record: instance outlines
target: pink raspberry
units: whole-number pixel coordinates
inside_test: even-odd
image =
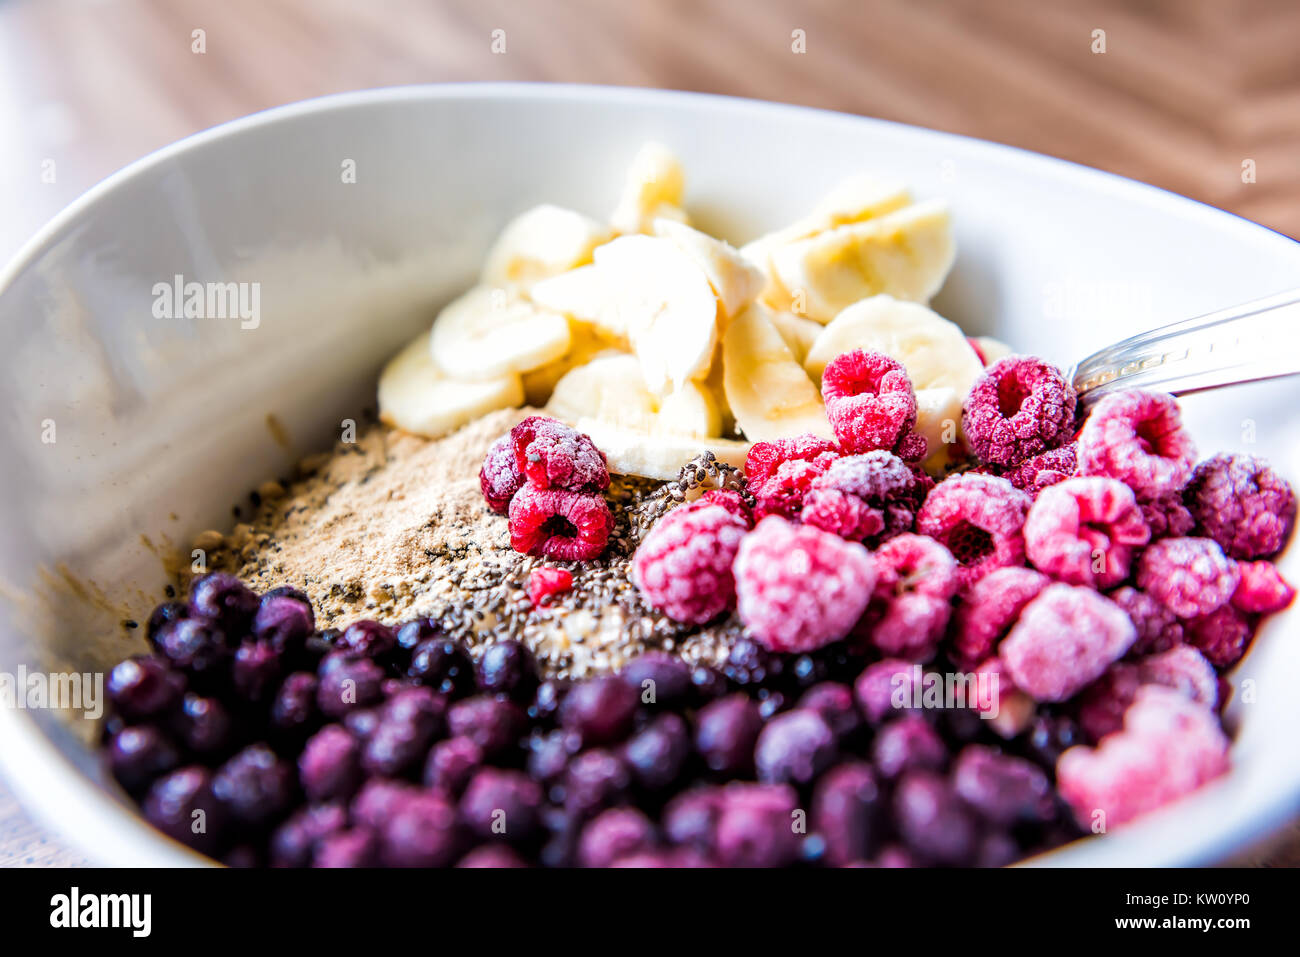
[[[1002,475],[1016,487],[1035,497],[1046,487],[1063,481],[1077,473],[1077,442],[1046,451],[1013,466],[1006,470]]]
[[[1057,762],[1057,788],[1072,809],[1080,825],[1088,829],[1096,822],[1113,829],[1191,792],[1228,770],[1228,740],[1213,713],[1174,690],[1148,685],[1138,691],[1135,702],[1126,713],[1123,730],[1107,737],[1096,749],[1080,745],[1065,752]]]
[[[1188,535],[1195,527],[1195,519],[1184,504],[1181,492],[1175,491],[1163,493],[1150,500],[1139,498],[1138,503],[1151,534],[1151,540]]]
[[[845,457],[832,462],[825,473],[813,480],[805,497],[800,517],[803,522],[853,541],[863,541],[871,548],[914,527],[915,516],[934,482],[891,452],[877,450],[863,454]]]
[[[489,449],[479,473],[480,488],[491,510],[499,515],[507,514],[510,501],[524,483],[524,478],[518,468],[510,435],[507,434],[496,441]]]
[[[745,498],[740,492],[729,489],[712,489],[705,492],[697,501],[711,505],[720,506],[733,515],[743,520],[748,528],[753,526],[753,517],[752,510]]]
[[[746,520],[721,506],[702,500],[673,509],[653,527],[635,553],[632,566],[632,577],[647,603],[673,620],[688,624],[704,624],[732,607],[735,601],[735,583],[732,566],[741,542],[749,529]]]
[[[982,365],[987,367],[989,364],[984,351],[977,338],[967,336],[966,340],[979,359]]]
[[[1211,709],[1216,707],[1218,700],[1218,677],[1212,664],[1196,649],[1187,645],[1181,645],[1167,651],[1147,657],[1138,662],[1139,675],[1144,684],[1159,684],[1180,691],[1199,704]]]
[[[1061,581],[1098,588],[1114,587],[1127,578],[1134,548],[1148,543],[1150,534],[1132,490],[1117,480],[1098,477],[1072,478],[1044,489],[1033,503],[1024,524],[1026,555],[1035,567]]]
[[[950,600],[957,588],[956,562],[944,546],[925,536],[905,533],[888,540],[874,554],[877,577],[871,601],[860,627],[874,645],[887,655],[923,662],[932,658],[943,635],[951,612]]]
[[[1220,453],[1197,466],[1185,492],[1185,499],[1190,510],[1206,534],[1220,544],[1229,557],[1241,559],[1265,558],[1275,554],[1286,544],[1295,522],[1297,506],[1292,487],[1262,460],[1251,456]]]
[[[1182,426],[1179,408],[1173,397],[1163,393],[1138,390],[1126,390],[1103,397],[1091,412],[1079,436],[1078,457],[1080,474],[1105,476],[1121,480],[1139,495],[1148,499],[1182,488],[1191,474],[1196,454],[1191,436]]]
[[[530,600],[535,606],[539,606],[555,595],[566,593],[572,588],[573,574],[565,569],[550,567],[537,567],[530,572],[527,589]]]
[[[870,553],[861,545],[809,526],[796,526],[778,516],[768,516],[741,543],[734,567],[739,616],[760,642],[772,651],[810,651],[844,637],[861,617],[875,584],[876,572]]]
[[[1295,589],[1284,580],[1271,562],[1263,561],[1238,562],[1240,581],[1231,599],[1232,605],[1240,611],[1256,614],[1269,614],[1279,611],[1289,605],[1295,594]]]
[[[963,427],[972,451],[982,461],[1009,466],[1061,445],[1069,439],[1073,427],[1077,398],[1074,390],[1058,369],[1036,357],[1013,355],[1002,358],[987,368],[976,381],[963,407]]]
[[[518,469],[529,483],[540,489],[558,488],[573,491],[600,492],[609,487],[610,480],[605,457],[589,437],[554,419],[541,416],[529,416],[513,428],[510,434]]]
[[[1153,597],[1162,602],[1181,619],[1209,614],[1229,601],[1239,581],[1239,572],[1234,563],[1225,556],[1217,543],[1207,538],[1171,538],[1154,543],[1145,550],[1139,560],[1136,575],[1137,585]]]
[[[996,568],[1022,565],[1024,558],[1024,540],[1022,530],[1032,499],[1003,479],[988,475],[965,473],[948,477],[930,492],[917,516],[916,530],[935,539],[947,547],[961,566],[958,573],[959,584],[963,589]]]
[[[916,422],[917,404],[912,384],[903,365],[885,354],[857,349],[839,355],[826,366],[822,380],[822,393],[830,423],[843,448],[850,453],[861,453],[877,449],[892,450],[911,432]]]
[[[1181,645],[1168,651],[1145,658],[1138,662],[1116,662],[1104,675],[1081,692],[1078,699],[1078,722],[1090,739],[1095,742],[1121,729],[1125,712],[1135,699],[1138,691],[1143,685],[1160,684],[1178,691],[1207,708],[1214,708],[1218,697],[1218,681],[1216,672],[1207,659],[1191,646]]]
[[[512,548],[520,553],[571,561],[588,561],[603,553],[614,524],[613,517],[602,495],[555,489],[541,489],[529,484],[520,489],[511,500],[509,511],[509,526]]]
[[[1130,651],[1134,655],[1146,655],[1160,653],[1181,644],[1184,637],[1183,628],[1176,615],[1161,602],[1137,589],[1127,586],[1110,593],[1108,597],[1126,612],[1135,626],[1137,637]]]
[[[1053,584],[1046,588],[1023,609],[1016,624],[999,647],[999,656],[1006,665],[1017,687],[1039,701],[1063,701],[1099,677],[1108,666],[1126,653],[1136,637],[1135,627],[1121,608],[1087,587]]]
[[[958,605],[954,621],[952,653],[955,663],[968,668],[992,655],[998,642],[1012,626],[1023,609],[1050,581],[1046,575],[1032,569],[1020,567],[998,568],[974,583]]]
[[[1220,669],[1230,668],[1243,657],[1253,637],[1254,629],[1251,619],[1230,605],[1225,605],[1207,614],[1190,619],[1183,623],[1187,642],[1200,650],[1213,665]]]
[[[747,456],[745,470],[749,488],[756,500],[755,518],[773,514],[792,519],[798,516],[811,483],[825,471],[842,454],[834,442],[809,434],[792,438],[754,443]]]

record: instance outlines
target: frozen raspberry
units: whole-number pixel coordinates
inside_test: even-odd
[[[1023,609],[1016,624],[999,647],[999,654],[1017,687],[1038,701],[1063,701],[1099,677],[1109,665],[1126,653],[1136,637],[1134,626],[1122,609],[1101,595],[1085,587],[1056,584],[1047,587]]]
[[[1180,491],[1162,493],[1151,500],[1137,499],[1143,515],[1150,530],[1152,540],[1170,537],[1181,537],[1189,534],[1195,527],[1195,519],[1185,505]]]
[[[1160,684],[1182,692],[1194,701],[1212,709],[1218,704],[1218,677],[1212,664],[1196,649],[1187,645],[1181,645],[1167,651],[1144,658],[1138,664],[1139,675],[1144,684]]]
[[[888,540],[874,555],[877,577],[871,601],[861,626],[873,645],[887,655],[923,662],[932,658],[947,625],[951,610],[950,600],[957,589],[957,568],[955,560],[943,545],[927,537],[910,533],[905,533]]]
[[[600,492],[608,488],[610,481],[605,456],[589,437],[554,419],[541,416],[530,416],[514,427],[510,435],[518,470],[528,482],[540,489],[558,488],[573,491]]]
[[[753,526],[753,515],[752,510],[745,498],[740,492],[729,489],[709,489],[696,501],[721,507],[733,515],[743,520],[748,528]]]
[[[912,384],[903,365],[887,355],[858,349],[841,354],[826,366],[822,380],[822,391],[829,421],[843,448],[850,453],[860,453],[878,449],[892,450],[912,431],[917,415],[916,399]]]
[[[1150,533],[1132,491],[1120,481],[1100,477],[1072,478],[1044,489],[1034,501],[1024,524],[1026,554],[1030,562],[1041,571],[1067,583],[1102,588],[1114,587],[1127,578],[1134,548],[1148,543]]]
[[[603,497],[597,493],[585,493],[554,489],[541,489],[528,485],[521,489],[510,502],[509,525],[512,547],[520,553],[571,561],[586,561],[598,557],[604,550],[614,523],[613,517]]]
[[[1240,580],[1231,600],[1233,606],[1246,613],[1271,614],[1288,606],[1295,594],[1295,589],[1284,580],[1271,562],[1262,561],[1238,562]]]
[[[996,645],[1014,623],[1024,606],[1051,582],[1046,575],[1028,568],[1009,567],[994,570],[971,586],[957,609],[954,621],[952,653],[955,662],[963,667],[969,668],[993,654]]]
[[[1230,605],[1225,605],[1208,614],[1184,621],[1184,631],[1187,642],[1200,650],[1209,661],[1219,669],[1226,669],[1236,664],[1244,655],[1253,637],[1253,625],[1251,619]]]
[[[740,618],[760,642],[773,651],[810,651],[844,637],[863,614],[877,575],[870,553],[861,545],[809,526],[796,526],[777,516],[766,517],[741,543],[734,567]]]
[[[537,567],[530,572],[527,589],[530,601],[536,606],[540,606],[554,596],[566,593],[573,587],[573,574],[567,570],[551,567]]]
[[[854,698],[868,723],[872,725],[878,725],[897,711],[910,708],[921,669],[905,659],[882,659],[870,665],[859,675],[854,684]]]
[[[1077,443],[1073,442],[1058,448],[1051,449],[1019,463],[1006,470],[1003,474],[1015,487],[1035,496],[1045,488],[1062,481],[1076,474],[1077,470]]]
[[[966,473],[950,476],[931,491],[917,516],[916,530],[935,539],[947,547],[959,564],[958,579],[961,587],[967,587],[996,568],[1022,565],[1024,557],[1023,525],[1032,501],[1029,496],[1003,479],[988,475]]]
[[[1077,398],[1073,388],[1055,367],[1036,357],[1013,355],[1002,358],[986,369],[976,381],[963,407],[963,427],[972,451],[982,461],[1009,466],[1058,446],[1069,438],[1073,425]]]
[[[1089,742],[1095,743],[1122,728],[1124,714],[1135,699],[1137,692],[1143,685],[1138,666],[1128,662],[1116,662],[1103,675],[1080,692],[1075,705],[1075,714],[1080,728]]]
[[[1148,499],[1181,488],[1190,476],[1196,453],[1190,434],[1183,428],[1179,408],[1173,397],[1163,393],[1137,390],[1127,390],[1103,397],[1091,412],[1079,436],[1078,455],[1080,475],[1103,475],[1123,481],[1139,495]]]
[[[1174,690],[1148,685],[1138,691],[1135,701],[1126,714],[1123,731],[1110,735],[1097,748],[1073,747],[1062,755],[1057,764],[1057,785],[1081,826],[1090,827],[1097,823],[1112,829],[1189,793],[1228,770],[1228,742],[1213,713]]]
[[[792,519],[797,518],[812,482],[823,473],[841,454],[834,442],[809,434],[793,438],[754,443],[748,454],[745,467],[749,488],[756,500],[755,518],[773,514]]]
[[[846,457],[831,463],[825,473],[813,480],[804,501],[800,518],[804,524],[812,525],[850,540],[863,542],[872,548],[900,533],[913,531],[916,514],[933,484],[932,480],[890,452],[879,450]]]
[[[1216,542],[1203,538],[1176,538],[1158,541],[1144,551],[1138,563],[1136,574],[1137,585],[1150,595],[1163,603],[1180,618],[1189,618],[1209,614],[1229,601],[1239,581],[1239,572],[1233,562],[1226,558]]]
[[[510,501],[524,483],[524,478],[518,467],[511,436],[507,434],[495,442],[489,449],[479,473],[480,487],[483,495],[492,511],[498,514],[507,514]]]
[[[1219,543],[1229,557],[1241,559],[1265,558],[1275,554],[1285,545],[1294,525],[1297,511],[1296,500],[1291,486],[1262,460],[1250,456],[1220,453],[1197,466],[1185,492],[1185,502],[1205,533]]]
[[[1183,628],[1174,613],[1163,604],[1140,590],[1126,586],[1111,593],[1108,597],[1126,611],[1135,626],[1137,637],[1129,653],[1135,655],[1149,655],[1169,650],[1183,642]]]
[[[701,501],[673,509],[652,528],[634,555],[631,575],[647,603],[673,620],[688,624],[704,624],[732,607],[735,601],[735,583],[732,567],[742,539],[749,532],[746,520],[718,506]]]

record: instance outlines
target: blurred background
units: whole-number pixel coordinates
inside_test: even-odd
[[[102,178],[144,154],[197,131],[269,107],[342,90],[411,83],[496,80],[615,84],[723,93],[859,113],[1022,146],[1155,184],[1300,237],[1300,3],[1295,0],[0,0],[0,261],[6,260],[54,213]],[[82,861],[30,823],[0,785],[0,865],[76,864]],[[1300,840],[1268,862],[1300,861]]]

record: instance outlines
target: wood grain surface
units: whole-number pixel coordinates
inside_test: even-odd
[[[398,0],[0,0],[0,261],[6,258],[51,215],[104,176],[149,151],[215,124],[286,102],[350,89],[437,81],[506,80],[616,84],[725,93],[861,113],[1014,144],[1143,180],[1226,209],[1300,238],[1300,3],[1289,0]],[[67,865],[84,861],[31,823],[0,784],[0,864]],[[1300,863],[1300,833],[1266,861]],[[504,31],[505,53],[493,53],[493,31]],[[806,50],[795,53],[797,30]]]

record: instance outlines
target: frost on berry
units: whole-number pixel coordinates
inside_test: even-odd
[[[572,491],[601,492],[608,488],[610,480],[605,457],[589,437],[554,419],[541,416],[529,416],[512,429],[510,436],[518,469],[530,484],[540,489],[558,488]]]
[[[1103,589],[1117,585],[1127,578],[1134,549],[1148,542],[1150,534],[1133,492],[1120,481],[1100,477],[1072,478],[1044,489],[1033,503],[1024,524],[1026,554],[1030,562],[1041,571],[1067,583]]]
[[[1227,669],[1236,664],[1244,655],[1254,635],[1254,623],[1251,618],[1230,605],[1225,605],[1207,614],[1186,620],[1183,624],[1186,641],[1200,651],[1218,669]]]
[[[745,470],[750,492],[755,496],[755,518],[775,515],[793,519],[797,518],[813,481],[825,472],[842,453],[834,442],[810,434],[771,442],[755,442],[746,459]]]
[[[602,495],[555,489],[539,489],[530,484],[520,489],[511,501],[509,511],[509,526],[512,548],[520,553],[569,561],[586,561],[596,558],[604,551],[614,524],[613,517]]]
[[[1015,355],[1002,358],[987,368],[976,381],[963,407],[963,428],[973,453],[982,461],[1004,466],[1010,466],[1059,446],[1068,440],[1073,429],[1077,398],[1074,390],[1057,368],[1035,357]]]
[[[977,473],[966,473],[948,477],[930,492],[917,516],[916,531],[936,539],[950,551],[959,564],[958,578],[960,587],[967,587],[995,568],[1022,565],[1024,558],[1023,525],[1032,500],[1004,479]]]
[[[912,531],[916,514],[934,481],[890,452],[878,450],[862,454],[844,457],[832,462],[826,472],[813,480],[804,499],[800,517],[803,522],[853,541],[860,541],[873,548],[899,534]]]
[[[1207,538],[1173,538],[1160,540],[1145,549],[1138,563],[1136,575],[1137,585],[1150,595],[1163,603],[1180,618],[1190,618],[1209,614],[1227,603],[1236,589],[1240,574],[1234,562],[1226,557],[1217,543]]]
[[[1050,583],[1050,579],[1038,571],[1021,567],[1008,567],[994,570],[973,584],[963,597],[955,613],[951,651],[954,661],[963,667],[972,667],[994,653],[997,643],[1013,625],[1025,605]]]
[[[1207,536],[1215,539],[1229,557],[1241,559],[1265,558],[1276,554],[1286,543],[1294,526],[1297,507],[1292,487],[1262,460],[1251,456],[1220,453],[1197,466],[1184,494],[1188,508]]]
[[[1152,685],[1141,688],[1125,715],[1123,730],[1106,737],[1096,749],[1080,745],[1065,752],[1057,762],[1057,786],[1081,825],[1089,828],[1100,811],[1108,828],[1117,827],[1189,793],[1228,770],[1228,741],[1213,712],[1172,689]]]
[[[1151,499],[1138,498],[1138,503],[1150,531],[1151,541],[1169,537],[1182,537],[1191,533],[1195,527],[1195,519],[1185,505],[1180,491],[1163,493]]]
[[[747,528],[753,526],[753,516],[751,507],[741,492],[731,489],[711,489],[704,492],[697,501],[721,507],[744,522]]]
[[[1098,679],[1081,692],[1077,699],[1077,717],[1080,726],[1092,741],[1096,742],[1121,728],[1125,712],[1135,699],[1139,688],[1149,684],[1157,684],[1174,689],[1207,708],[1214,709],[1218,698],[1218,679],[1214,668],[1200,652],[1188,645],[1180,645],[1169,650],[1137,661],[1116,662]]]
[[[1077,443],[1073,442],[1029,458],[1003,471],[1002,475],[1016,487],[1035,497],[1043,489],[1075,475],[1077,471]]]
[[[943,635],[951,612],[951,599],[957,588],[956,563],[944,545],[924,536],[905,533],[889,540],[874,553],[877,576],[872,598],[860,628],[874,646],[887,655],[924,663],[932,658]]]
[[[1086,587],[1055,584],[1047,587],[1023,609],[1016,624],[998,648],[998,652],[1017,687],[1038,701],[1056,702],[1066,700],[1100,676],[1108,666],[1126,653],[1136,637],[1134,626],[1123,610],[1103,596]]]
[[[530,600],[535,606],[539,606],[552,597],[569,591],[573,584],[573,575],[568,570],[550,567],[537,567],[532,570],[529,576],[527,589]]]
[[[844,637],[861,617],[875,584],[876,572],[870,553],[861,545],[809,526],[796,526],[775,515],[763,519],[741,543],[734,567],[739,617],[761,643],[773,651],[810,651]]]
[[[524,482],[523,474],[518,469],[511,437],[507,434],[496,441],[489,449],[479,473],[480,488],[492,512],[503,515],[507,513],[510,501]]]
[[[1269,614],[1279,611],[1289,605],[1295,594],[1295,589],[1285,581],[1271,562],[1262,560],[1250,562],[1238,562],[1237,566],[1240,574],[1240,580],[1231,600],[1234,607],[1244,612],[1254,614]]]
[[[746,520],[723,507],[703,500],[673,509],[650,532],[635,552],[631,575],[647,604],[676,621],[688,624],[704,624],[735,605],[735,587],[732,566],[741,541],[749,529]]]
[[[1160,601],[1133,587],[1125,586],[1114,591],[1107,596],[1128,614],[1135,627],[1137,636],[1129,653],[1139,656],[1163,652],[1182,643],[1184,635],[1182,625],[1175,614]]]
[[[894,450],[911,432],[916,422],[917,404],[913,386],[902,363],[882,353],[857,349],[839,355],[826,366],[822,379],[822,393],[830,423],[843,448],[849,453],[861,453],[877,449]]]
[[[1149,500],[1161,494],[1181,489],[1191,474],[1196,454],[1193,440],[1182,424],[1180,411],[1174,398],[1168,394],[1138,390],[1127,390],[1103,397],[1092,410],[1079,435],[1078,446],[1079,474],[1114,478],[1124,482],[1139,496]]]

